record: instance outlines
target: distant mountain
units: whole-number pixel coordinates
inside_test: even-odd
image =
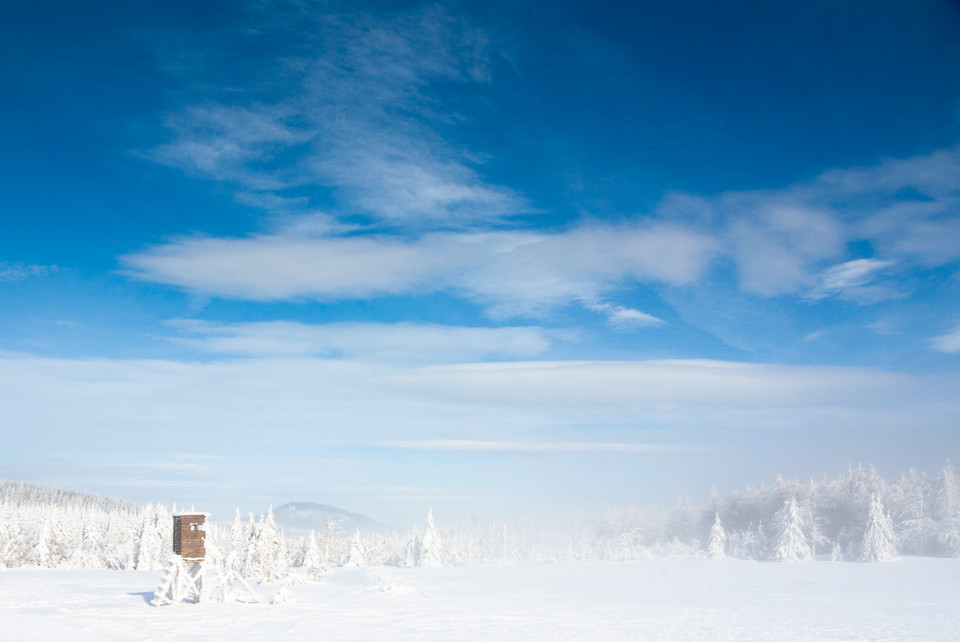
[[[310,531],[326,532],[328,522],[337,522],[342,530],[347,534],[351,534],[358,530],[363,535],[374,533],[384,533],[398,530],[386,524],[357,513],[352,513],[332,506],[309,502],[292,502],[273,509],[277,525],[283,528],[288,535],[299,535],[306,534]]]

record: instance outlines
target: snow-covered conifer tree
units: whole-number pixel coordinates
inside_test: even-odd
[[[728,536],[728,546],[730,556],[741,559],[756,559],[762,556],[758,554],[759,546],[755,530],[752,527],[745,530],[735,531]]]
[[[307,540],[307,546],[303,561],[303,567],[317,569],[322,568],[324,565],[316,533],[311,530]]]
[[[135,537],[132,532],[134,528],[128,515],[115,511],[109,513],[105,545],[101,552],[109,569],[127,569],[133,567]]]
[[[285,575],[290,564],[289,555],[289,550],[287,544],[287,539],[282,529],[278,535],[278,541],[276,557],[276,565]]]
[[[348,566],[360,567],[365,566],[367,562],[366,557],[366,552],[359,530],[357,530],[352,538],[348,558],[346,564]]]
[[[264,564],[263,575],[267,581],[277,581],[287,576],[287,552],[284,536],[278,531],[272,507],[270,506],[267,514],[263,521],[262,534],[262,547],[263,555],[262,559]]]
[[[758,520],[755,535],[755,554],[749,559],[757,559],[755,560],[765,559],[768,555],[770,547],[770,537],[762,520]]]
[[[906,474],[902,474],[892,489],[890,498],[897,521],[894,527],[899,540],[907,550],[922,556],[927,552],[927,542],[936,531],[936,523],[932,518],[932,508],[929,499],[931,486],[922,473],[918,473],[911,468]]]
[[[711,529],[707,553],[711,558],[720,559],[726,557],[725,546],[727,539],[719,517],[719,512],[716,511],[714,523]]]
[[[619,545],[620,553],[619,557],[621,561],[626,561],[629,559],[634,559],[637,555],[637,543],[640,538],[640,533],[639,529],[625,527],[619,537]]]
[[[56,544],[56,556],[60,565],[72,566],[82,540],[82,517],[79,507],[75,505],[60,508],[60,517],[54,522],[53,533],[53,538]]]
[[[75,556],[75,564],[89,568],[102,568],[104,565],[101,553],[104,533],[104,524],[100,515],[95,514],[87,517],[84,522],[80,548]]]
[[[223,534],[215,530],[212,524],[205,524],[206,531],[205,542],[205,556],[198,569],[199,580],[196,584],[196,601],[221,603],[227,600],[229,596],[229,587],[228,576],[233,573],[225,565],[226,557],[225,552],[218,544]]]
[[[836,542],[833,546],[831,553],[831,561],[838,562],[843,560],[842,548],[839,542]]]
[[[340,524],[334,520],[327,523],[327,532],[323,539],[322,557],[324,566],[341,566],[346,562],[347,554],[346,544]]]
[[[240,515],[239,508],[235,508],[235,516],[229,532],[227,549],[225,556],[230,570],[241,572],[245,555],[245,543],[242,520]]]
[[[255,521],[253,512],[249,512],[247,526],[244,532],[244,544],[242,556],[242,566],[241,575],[248,577],[252,577],[259,574],[258,546],[259,534],[259,524]]]
[[[940,531],[937,538],[945,555],[953,557],[960,557],[960,514],[945,519],[940,525]]]
[[[50,547],[50,542],[52,531],[52,524],[49,519],[45,519],[39,530],[28,557],[28,564],[43,567],[52,567],[52,563]]]
[[[262,577],[269,581],[276,581],[285,576],[287,571],[287,561],[281,558],[285,548],[281,536],[277,529],[271,506],[267,514],[261,517],[258,522],[253,523],[251,514],[250,538],[247,544],[243,574],[248,577]]]
[[[244,577],[263,577],[266,573],[266,569],[270,561],[270,554],[269,545],[264,533],[263,515],[260,520],[255,522],[251,512],[245,555],[243,573]]]
[[[427,521],[423,534],[419,542],[418,566],[437,567],[442,566],[441,543],[439,535],[432,516],[432,508],[428,512]]]
[[[948,461],[941,474],[937,477],[935,494],[936,496],[936,516],[941,520],[945,520],[950,518],[960,510],[960,483],[951,463]]]
[[[134,551],[134,568],[138,570],[148,570],[162,568],[169,547],[165,546],[166,538],[163,533],[171,529],[168,519],[162,506],[155,507],[149,503],[141,513],[140,524]]]
[[[797,561],[810,559],[811,555],[810,549],[803,531],[803,523],[799,507],[795,498],[791,496],[775,516],[775,524],[777,537],[773,553],[774,561]]]
[[[897,542],[893,527],[892,521],[885,511],[879,497],[875,495],[872,499],[868,519],[861,546],[861,560],[869,562],[893,560],[897,557],[896,546]]]
[[[824,537],[822,524],[816,521],[812,521],[810,528],[810,535],[809,540],[811,547],[812,558],[816,558],[817,554],[817,544],[825,544],[830,542],[825,536]]]
[[[281,562],[279,559],[281,538],[275,519],[271,504],[262,522],[261,534],[264,548],[264,563],[270,567],[276,567],[281,564],[285,565],[285,561]]]
[[[939,531],[937,539],[941,546],[944,554],[953,557],[960,557],[960,481],[949,462],[938,477],[936,484],[936,515],[939,521]]]

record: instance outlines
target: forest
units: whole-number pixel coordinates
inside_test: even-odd
[[[715,491],[700,505],[681,497],[672,508],[611,508],[563,521],[496,522],[476,519],[460,524],[441,524],[429,510],[423,527],[383,534],[348,533],[331,521],[323,531],[288,535],[276,525],[272,509],[257,517],[236,512],[232,522],[207,522],[206,529],[207,560],[243,577],[278,579],[291,567],[302,567],[316,574],[336,566],[439,566],[500,564],[527,561],[569,563],[596,561],[629,561],[668,557],[724,557],[781,562],[814,559],[828,561],[885,561],[901,556],[960,557],[960,480],[949,462],[933,480],[911,469],[887,483],[873,467],[854,466],[834,478],[801,481],[778,478],[773,483],[743,488],[722,498]],[[0,481],[0,564],[7,567],[134,569],[163,569],[170,562],[173,512],[162,504],[143,505],[26,483]]]

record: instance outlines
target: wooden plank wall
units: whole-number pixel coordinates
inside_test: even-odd
[[[201,530],[205,521],[205,515],[179,515],[174,517],[174,552],[185,559],[192,559],[196,560],[203,559],[205,555],[205,532]]]

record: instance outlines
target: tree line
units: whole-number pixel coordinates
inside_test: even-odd
[[[447,525],[436,525],[430,512],[423,527],[385,534],[348,533],[332,521],[323,531],[291,536],[279,529],[271,512],[242,519],[238,510],[231,525],[207,522],[207,556],[240,576],[278,579],[290,567],[304,567],[317,573],[334,566],[424,566],[498,564],[525,561],[567,562],[639,560],[675,556],[705,556],[777,561],[814,559],[844,561],[881,561],[901,555],[960,557],[960,480],[949,462],[933,480],[911,469],[887,483],[873,467],[852,467],[836,477],[802,481],[778,478],[773,484],[742,488],[722,498],[714,491],[703,504],[695,505],[682,497],[672,508],[615,508],[561,523],[473,521]],[[23,566],[154,570],[166,567],[172,551],[172,512],[162,504],[142,505],[30,484],[0,481],[0,566]]]

